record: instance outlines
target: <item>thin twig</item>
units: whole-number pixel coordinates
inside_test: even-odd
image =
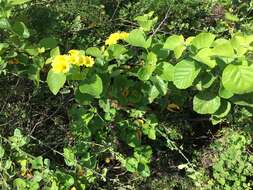
[[[165,22],[167,19],[169,15],[169,10],[171,9],[168,9],[163,20],[162,20],[158,26],[154,31],[151,36],[152,37],[156,34]]]
[[[117,1],[117,5],[116,9],[115,9],[113,14],[110,20],[111,22],[113,20],[115,16],[117,11],[119,8],[121,2],[120,1],[120,0]]]

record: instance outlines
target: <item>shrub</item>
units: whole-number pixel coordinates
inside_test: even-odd
[[[253,35],[233,32],[231,27],[225,38],[209,32],[201,32],[195,36],[185,37],[179,34],[166,36],[158,33],[162,26],[157,24],[158,18],[151,12],[135,18],[136,28],[126,32],[116,31],[105,40],[99,45],[86,48],[70,49],[68,45],[52,36],[47,36],[42,32],[43,39],[32,37],[41,26],[36,26],[36,19],[29,22],[34,25],[34,31],[29,30],[23,21],[16,20],[16,15],[11,16],[11,10],[14,6],[29,1],[12,1],[1,1],[3,9],[0,19],[0,27],[3,31],[3,41],[0,45],[1,61],[1,73],[30,78],[38,89],[40,85],[47,84],[53,95],[60,97],[68,97],[73,102],[70,109],[66,108],[67,112],[66,119],[69,123],[68,135],[61,151],[51,149],[65,161],[52,170],[47,166],[49,175],[44,182],[41,178],[33,184],[30,182],[38,178],[32,173],[31,180],[27,180],[27,175],[22,175],[32,163],[35,158],[19,148],[27,143],[19,130],[14,130],[14,145],[5,138],[3,147],[13,146],[22,151],[22,155],[12,156],[16,161],[20,157],[26,157],[26,160],[22,159],[21,169],[17,171],[17,180],[10,179],[18,189],[46,187],[50,189],[84,189],[102,181],[114,180],[108,177],[109,164],[120,165],[120,170],[130,172],[142,179],[149,177],[152,173],[149,166],[154,152],[150,142],[154,142],[159,138],[163,137],[170,148],[179,152],[189,164],[189,160],[169,138],[177,140],[180,136],[163,133],[158,128],[161,120],[160,115],[167,110],[175,112],[182,110],[194,111],[216,125],[227,120],[227,116],[232,113],[234,107],[252,107],[251,97],[253,92],[253,72],[251,56],[253,49]],[[224,160],[215,167],[216,173],[213,177],[222,185],[225,180],[219,181],[218,178],[223,171],[220,167]],[[35,168],[39,173],[43,173],[45,159],[39,156],[40,168]],[[77,33],[82,32],[80,21],[81,17],[71,17],[76,21]],[[52,10],[39,7],[37,15]],[[238,148],[229,150],[231,152],[238,151],[241,155],[245,149]],[[219,158],[226,160],[231,153],[227,152]],[[233,136],[232,143],[245,137]],[[56,19],[44,24],[49,26],[56,22],[60,22]],[[251,141],[243,140],[241,146],[245,147]],[[244,177],[239,184],[230,184],[238,186],[247,182]],[[238,20],[232,15],[227,15],[232,22]],[[242,162],[246,162],[252,158],[245,156]],[[195,171],[194,175],[202,175],[205,181],[205,175]],[[9,156],[4,154],[4,147],[1,156]],[[73,6],[78,6],[74,0]],[[54,29],[47,34],[54,33]],[[33,137],[28,134],[28,139]],[[246,176],[252,175],[246,172]]]

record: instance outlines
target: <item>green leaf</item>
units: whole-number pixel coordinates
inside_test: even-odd
[[[253,67],[251,66],[239,65],[235,65],[229,64],[224,70],[222,76],[222,83],[224,87],[224,88],[233,93],[237,94],[241,94],[253,92]]]
[[[60,50],[58,46],[54,48],[50,51],[50,57],[54,57],[58,55],[60,55]]]
[[[15,33],[21,37],[25,38],[29,38],[30,36],[30,34],[27,28],[23,22],[16,22],[12,27],[12,29]]]
[[[134,19],[135,20],[137,21],[141,28],[145,31],[150,31],[151,29],[157,21],[158,19],[158,17],[156,17],[152,19],[151,19],[154,13],[154,11],[150,12],[147,14],[142,15],[144,16],[139,16]]]
[[[222,82],[220,85],[219,92],[219,96],[225,99],[227,99],[231,98],[234,94],[228,90],[223,87]]]
[[[58,41],[53,37],[48,37],[46,38],[45,38],[41,40],[40,40],[39,44],[40,46],[45,48],[46,49],[52,49],[57,47],[58,43]]]
[[[23,136],[21,132],[17,127],[14,131],[14,135],[11,137],[9,137],[9,139],[11,142],[11,147],[15,149],[21,147],[25,145],[27,140],[26,137]]]
[[[145,164],[139,163],[138,168],[138,172],[144,177],[149,177],[150,175],[150,170],[147,164]]]
[[[184,44],[184,37],[181,35],[173,35],[169,37],[164,44],[163,48],[166,49],[173,50],[175,55],[176,59],[180,58],[183,52],[186,48]]]
[[[213,55],[225,57],[233,57],[234,55],[234,50],[232,46],[230,41],[229,41],[225,43],[223,43],[214,47],[212,53],[213,51]]]
[[[191,42],[191,45],[195,46],[198,49],[206,48],[210,47],[213,42],[215,38],[215,35],[214,35],[210,33],[204,33],[206,32],[202,33],[201,33],[196,36]]]
[[[184,51],[186,48],[184,45],[179,45],[181,46],[177,46],[174,50],[174,52],[176,59],[179,59],[182,55]]]
[[[0,21],[0,29],[10,29],[11,27],[10,23],[9,23],[8,19],[4,18],[1,18]]]
[[[167,93],[168,87],[168,83],[163,81],[159,76],[155,76],[151,78],[151,80],[156,87],[160,93],[162,95],[166,95]]]
[[[163,48],[165,49],[174,50],[176,47],[184,45],[184,37],[181,35],[171,35],[173,36],[168,37],[165,43],[164,44]]]
[[[75,96],[75,100],[80,104],[84,105],[88,105],[92,102],[93,98],[94,97],[88,94],[85,94],[81,93],[79,89],[77,91],[76,89]]]
[[[81,93],[88,94],[96,98],[99,98],[100,95],[103,91],[103,83],[101,78],[97,75],[93,75],[92,77],[87,79],[80,84],[79,89]]]
[[[152,140],[156,140],[156,131],[154,127],[151,127],[148,132],[148,138]]]
[[[140,145],[140,140],[137,136],[136,131],[132,130],[130,130],[126,132],[128,133],[126,134],[125,135],[127,144],[131,147],[136,147]]]
[[[144,81],[149,80],[149,79],[152,75],[152,74],[156,67],[157,58],[156,54],[155,54],[152,52],[150,52],[147,56],[146,62],[145,62],[144,66],[139,69],[137,73],[139,79]]]
[[[71,190],[70,186],[71,187],[73,184],[74,186],[75,181],[73,177],[74,176],[69,175],[65,175],[64,178],[63,182],[64,181],[63,187],[64,185],[64,189],[70,189]]]
[[[151,146],[147,145],[148,146],[139,146],[134,149],[134,157],[141,163],[145,164],[149,163],[152,156],[152,150]]]
[[[33,175],[34,173],[33,181],[40,182],[43,178],[43,174],[37,171],[34,171]]]
[[[126,161],[126,166],[125,166],[128,171],[132,172],[136,172],[138,165],[138,160],[134,158],[128,158]]]
[[[0,159],[3,158],[5,151],[2,145],[0,145]]]
[[[225,19],[230,20],[228,21],[237,22],[241,20],[237,17],[237,16],[232,14],[228,12],[226,12],[225,15]]]
[[[39,169],[43,167],[43,158],[44,157],[40,156],[35,158],[31,161],[32,167],[34,169]]]
[[[253,37],[245,35],[240,34],[236,34],[232,37],[231,42],[231,43],[237,54],[240,56],[244,55],[250,48],[250,44],[252,43],[253,39]]]
[[[211,58],[214,54],[212,50],[213,49],[208,48],[204,48],[200,50],[194,57],[194,59],[200,62],[205,64],[211,68],[213,68],[217,65],[216,61]]]
[[[155,65],[145,64],[147,65],[145,65],[141,68],[139,69],[137,74],[139,79],[145,81],[150,79],[148,78],[150,78],[152,74],[155,69]]]
[[[222,122],[223,120],[223,118],[218,118],[212,115],[211,118],[212,125],[216,125]]]
[[[9,44],[7,43],[0,43],[0,54],[1,52],[1,51],[9,47]]]
[[[71,80],[82,80],[86,78],[88,71],[89,70],[80,70],[80,68],[76,67],[72,67],[68,73],[67,75],[67,79],[68,81]]]
[[[248,94],[239,95],[235,95],[229,99],[233,102],[233,103],[239,105],[243,106],[252,107],[253,109],[253,93],[246,93]]]
[[[185,43],[188,47],[190,45],[192,41],[195,37],[193,36],[188,37],[185,41]]]
[[[211,93],[208,91],[203,91],[205,92],[200,92],[196,95],[194,96],[193,103],[193,110],[200,114],[212,114],[216,112],[219,108],[221,103],[220,102],[220,97],[216,95]]]
[[[4,165],[4,169],[9,170],[12,166],[12,161],[9,159],[8,161],[7,159]]]
[[[159,91],[156,86],[152,85],[148,92],[148,99],[149,103],[152,103],[154,100],[155,99],[159,96],[160,92],[159,94]]]
[[[111,45],[108,47],[108,51],[110,56],[117,59],[118,58],[122,55],[126,53],[128,51],[123,45],[117,44],[112,44],[114,45]]]
[[[158,58],[159,56],[159,59],[166,60],[169,56],[169,51],[167,49],[163,49],[163,44],[161,43],[156,43],[151,45],[153,46],[150,48],[150,52],[151,51],[157,55]]]
[[[149,52],[147,56],[146,63],[147,61],[147,64],[155,65],[157,62],[157,55],[155,53],[151,52]]]
[[[47,83],[49,87],[49,88],[54,95],[56,95],[59,91],[64,85],[66,81],[66,75],[63,73],[56,73],[51,70],[48,72],[47,79]]]
[[[40,186],[38,182],[32,181],[29,185],[29,190],[39,190]]]
[[[176,87],[180,89],[185,89],[191,86],[192,86],[194,80],[197,76],[199,72],[200,71],[198,67],[194,61],[186,60],[182,60],[182,61],[176,64],[174,68],[174,80],[173,82]]]
[[[18,5],[32,1],[30,0],[10,0],[10,3],[13,5]]]
[[[26,185],[27,187],[27,184],[25,180],[20,178],[18,178],[14,180],[13,183],[14,187],[15,187],[19,190],[27,190]]]
[[[38,48],[28,47],[24,50],[30,55],[35,56],[37,56],[39,53]]]
[[[95,47],[91,47],[86,50],[86,55],[88,55],[98,58],[102,58],[102,56],[103,58],[102,53],[99,49],[100,48]]]
[[[173,81],[174,77],[174,66],[172,64],[165,62],[161,62],[163,63],[160,63],[157,67],[155,71],[156,73],[162,80],[167,81]]]
[[[227,116],[230,111],[231,107],[231,103],[227,101],[223,100],[222,99],[221,104],[219,108],[213,115],[217,118],[222,118],[226,116]]]
[[[201,73],[198,78],[200,79],[196,86],[196,88],[200,91],[201,91],[210,87],[211,87],[212,83],[213,84],[217,77],[215,76],[210,72],[203,72],[205,73]]]
[[[150,47],[151,43],[151,39],[150,37],[147,41],[146,38],[146,36],[144,32],[140,29],[136,29],[132,31],[129,34],[128,38],[126,40],[130,45],[138,47],[142,47],[146,49]]]
[[[228,43],[229,41],[229,40],[222,38],[218,38],[220,39],[217,39],[213,42],[211,46],[213,47],[221,45],[224,43]]]
[[[64,148],[64,159],[66,164],[71,167],[71,166],[75,166],[77,163],[74,152],[72,152],[74,151],[68,148]]]
[[[154,126],[151,126],[147,124],[144,124],[142,129],[144,134],[148,136],[149,139],[154,140],[156,139],[156,130]]]

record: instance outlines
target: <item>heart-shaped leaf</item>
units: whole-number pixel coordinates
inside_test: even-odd
[[[146,49],[149,47],[150,47],[151,43],[151,39],[150,37],[147,41],[146,38],[146,36],[144,32],[143,31],[139,29],[134,29],[136,30],[131,31],[129,34],[128,38],[126,40],[130,45],[138,47],[142,47]]]
[[[229,58],[234,56],[234,50],[232,46],[230,41],[227,41],[229,42],[223,43],[214,47],[212,51],[214,55],[224,57],[229,57]]]
[[[251,66],[239,65],[235,65],[229,64],[224,70],[222,76],[222,83],[225,89],[226,89],[233,93],[237,94],[241,94],[253,92],[253,67]]]
[[[198,52],[194,58],[196,60],[200,62],[205,64],[211,68],[214,68],[217,64],[215,60],[213,59],[212,58],[212,57],[214,54],[211,48],[204,48],[202,49]]]
[[[168,37],[165,43],[164,44],[163,48],[166,49],[173,50],[177,47],[184,44],[184,37],[181,35],[173,35],[169,37]]]
[[[12,29],[17,35],[23,38],[29,38],[30,36],[30,34],[27,28],[23,22],[17,22],[13,25]]]
[[[157,67],[155,71],[156,73],[162,80],[167,81],[173,81],[174,75],[174,66],[172,64],[165,62],[161,62],[163,63],[160,63]]]
[[[201,92],[194,96],[193,103],[193,110],[200,114],[212,114],[216,112],[219,108],[221,103],[220,101],[220,97],[215,95],[216,94],[209,93],[211,92],[203,91],[205,92]]]
[[[227,116],[230,111],[231,107],[231,103],[227,101],[223,100],[222,99],[221,104],[219,108],[213,115],[214,116],[218,118],[222,118],[226,116]]]
[[[102,53],[99,48],[95,47],[91,47],[87,49],[86,52],[87,55],[90,55],[94,57],[100,58],[104,57],[102,55]]]
[[[81,93],[88,94],[96,98],[98,98],[103,91],[103,86],[102,79],[97,75],[93,75],[93,77],[87,79],[80,84],[79,89]]]
[[[208,33],[204,32],[199,34],[191,41],[191,45],[195,46],[198,49],[206,48],[210,47],[213,42],[215,38],[215,35],[210,33]]]
[[[200,70],[199,68],[194,61],[186,60],[182,60],[181,62],[177,63],[175,67],[174,68],[174,80],[173,82],[176,87],[180,89],[185,89],[191,86],[192,86],[194,80],[197,76]]]
[[[49,88],[54,95],[56,95],[59,91],[64,85],[66,81],[66,75],[63,73],[56,73],[51,70],[48,72],[47,79],[47,83],[49,87]]]

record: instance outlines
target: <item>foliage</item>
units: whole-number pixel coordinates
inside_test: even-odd
[[[20,130],[15,129],[14,136],[9,138],[2,136],[0,156],[7,168],[3,167],[2,188],[7,189],[78,189],[95,188],[102,183],[117,183],[119,179],[110,177],[112,166],[119,166],[121,172],[126,172],[143,180],[152,175],[151,164],[158,151],[153,143],[159,142],[170,150],[175,151],[187,161],[187,165],[180,165],[179,169],[185,168],[197,187],[211,189],[215,186],[221,189],[250,188],[251,184],[248,179],[251,175],[251,156],[245,153],[251,139],[243,133],[232,133],[224,136],[222,142],[215,143],[211,149],[217,151],[217,160],[212,160],[213,178],[209,180],[205,169],[196,169],[175,141],[179,141],[184,137],[174,131],[169,132],[161,128],[160,122],[165,121],[163,113],[168,111],[174,113],[185,111],[190,115],[198,114],[215,125],[221,125],[231,120],[231,116],[236,115],[237,111],[252,108],[253,78],[252,56],[253,48],[253,35],[237,28],[236,23],[245,19],[240,11],[250,12],[250,9],[239,9],[235,16],[232,8],[237,3],[216,1],[223,6],[224,10],[232,7],[231,11],[223,14],[221,20],[215,20],[215,25],[219,22],[221,29],[209,22],[197,23],[195,18],[198,11],[194,12],[188,24],[184,25],[186,21],[171,23],[164,22],[174,17],[166,10],[158,16],[152,11],[141,16],[134,17],[135,25],[123,32],[124,27],[107,28],[114,31],[105,41],[102,36],[107,32],[81,38],[80,36],[93,30],[95,21],[102,29],[107,24],[117,21],[116,17],[122,18],[129,6],[138,7],[140,2],[119,2],[116,6],[125,5],[125,10],[114,9],[110,19],[103,10],[108,11],[108,4],[102,5],[100,1],[84,1],[85,7],[80,6],[74,0],[57,7],[57,11],[41,6],[46,2],[25,4],[30,1],[3,0],[1,4],[0,27],[1,31],[0,56],[0,72],[3,76],[14,75],[32,80],[37,90],[48,85],[48,89],[58,98],[69,98],[71,103],[65,110],[65,118],[69,126],[66,140],[60,148],[60,151],[49,148],[62,160],[62,164],[50,165],[48,159],[41,156],[36,157],[29,153],[30,139],[35,140],[32,135],[23,136]],[[210,12],[204,11],[215,4],[196,1],[184,1],[193,8],[200,4],[207,17]],[[167,0],[144,2],[148,6],[147,10],[154,5],[157,10],[162,10]],[[188,9],[186,5],[172,1],[170,6],[176,10],[181,10],[179,17]],[[176,27],[172,34],[163,33],[165,23],[168,29]],[[39,15],[50,22],[38,24]],[[92,5],[95,10],[89,16],[85,14]],[[199,27],[204,31],[197,34],[191,30]],[[232,160],[234,154],[241,156],[241,160]],[[65,37],[57,32],[71,31]],[[29,11],[24,15],[17,13],[21,10]],[[72,10],[79,11],[79,15],[72,14]],[[165,14],[165,21],[158,17]],[[27,14],[36,15],[28,19]],[[91,25],[85,28],[86,21]],[[52,28],[45,32],[44,28]],[[181,34],[182,29],[188,31]],[[176,187],[178,183],[169,185]],[[142,10],[147,11],[144,5]],[[49,92],[46,96],[52,96]],[[247,119],[252,115],[248,114]]]
[[[195,184],[199,189],[214,189],[212,188],[221,189],[251,189],[253,184],[252,185],[251,175],[252,177],[253,157],[247,152],[247,148],[251,143],[251,138],[239,131],[228,130],[211,145],[210,149],[205,152],[202,156],[201,162],[206,165],[202,168],[198,168],[197,172],[194,169],[190,168],[187,169],[189,173],[188,174]]]
[[[0,182],[2,189],[14,189],[12,188],[23,190],[29,189],[33,190],[41,188],[48,189],[56,189],[57,173],[61,175],[61,171],[55,172],[49,169],[50,163],[48,159],[43,159],[40,155],[39,157],[35,157],[23,151],[23,147],[28,143],[27,138],[22,135],[19,129],[15,129],[13,137],[6,138],[1,136],[0,156],[1,160],[0,165],[1,174],[1,178]],[[66,179],[68,179],[64,185],[67,188],[73,185],[71,177],[65,174]]]

